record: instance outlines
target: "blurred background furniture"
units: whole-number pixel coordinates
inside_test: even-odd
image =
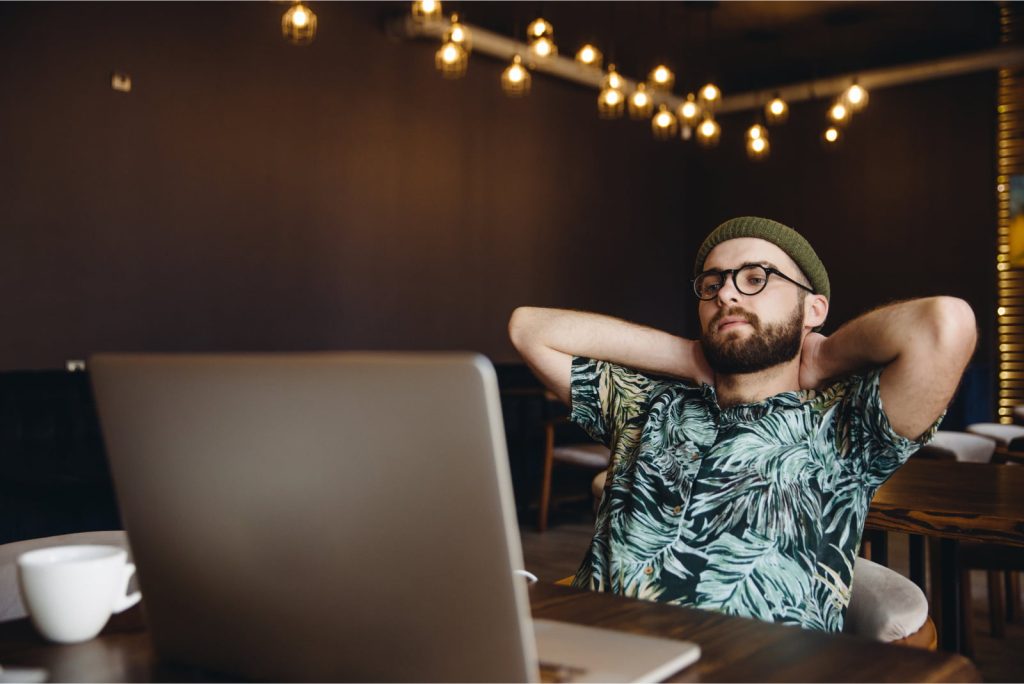
[[[543,532],[547,527],[552,497],[552,481],[555,462],[579,468],[602,471],[607,468],[610,460],[610,450],[603,445],[593,442],[582,430],[569,421],[567,408],[549,391],[546,395],[546,412],[544,424],[545,439],[540,504],[537,523],[538,530]],[[581,495],[585,496],[586,489],[582,489]]]

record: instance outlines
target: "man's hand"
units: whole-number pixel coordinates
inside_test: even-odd
[[[821,365],[819,355],[822,345],[827,338],[819,333],[811,332],[804,339],[800,353],[799,384],[801,389],[808,390],[818,390],[824,382],[829,379]]]

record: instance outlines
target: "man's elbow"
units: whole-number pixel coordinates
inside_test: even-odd
[[[530,340],[536,313],[536,307],[521,306],[516,308],[511,315],[508,325],[508,333],[514,347],[521,353],[524,347]]]
[[[936,351],[965,367],[974,352],[978,336],[976,319],[972,307],[964,300],[956,297],[942,296],[931,299],[932,343]]]

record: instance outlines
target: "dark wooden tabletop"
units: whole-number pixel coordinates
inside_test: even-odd
[[[877,492],[871,504],[866,524],[872,528],[945,538],[1024,546],[1024,467],[934,460],[919,460],[911,458]]]
[[[694,641],[702,648],[702,659],[669,681],[854,681],[977,682],[982,680],[973,664],[961,656],[888,645],[843,635],[831,635],[720,614],[589,592],[547,584],[536,584],[529,591],[534,616],[615,628]],[[26,618],[0,624],[0,664],[6,667],[40,667],[48,669],[50,681],[140,681],[217,681],[216,673],[158,664],[138,607],[114,617],[101,636],[83,644],[64,646],[47,644],[36,634]]]

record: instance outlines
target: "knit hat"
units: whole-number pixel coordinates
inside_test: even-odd
[[[723,242],[738,238],[758,238],[773,243],[782,250],[796,263],[810,283],[815,293],[830,299],[830,283],[826,269],[807,240],[793,229],[770,219],[755,217],[738,217],[726,221],[713,230],[704,241],[697,253],[694,271],[694,277],[702,272],[706,258],[713,248]]]

